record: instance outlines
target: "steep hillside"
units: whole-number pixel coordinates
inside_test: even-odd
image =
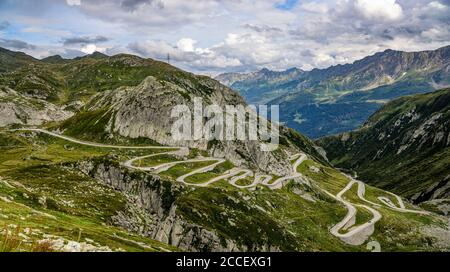
[[[313,138],[334,134],[354,129],[361,125],[365,120],[385,103],[392,99],[402,96],[432,91],[450,85],[450,45],[433,51],[413,52],[406,52],[387,50],[365,58],[350,64],[334,66],[326,69],[316,69],[287,77],[285,75],[289,70],[285,72],[278,72],[278,78],[261,78],[258,73],[251,74],[238,81],[227,81],[225,76],[217,77],[224,82],[232,82],[231,87],[239,91],[249,101],[256,103],[280,104],[281,112],[281,119],[289,126]]]
[[[274,100],[274,98],[284,95],[294,90],[289,82],[301,76],[306,72],[296,68],[292,68],[285,71],[280,72],[263,69],[257,72],[244,74],[234,73],[222,74],[216,77],[216,80],[239,91],[249,104],[264,104]]]
[[[5,49],[0,47],[0,74],[6,72],[14,70],[21,67],[26,66],[33,63],[37,63],[39,61],[38,60],[32,57],[21,52],[16,52]]]
[[[48,102],[70,111],[77,111],[94,95],[107,90],[113,90],[123,86],[138,86],[147,76],[152,76],[159,80],[164,80],[182,86],[186,89],[204,93],[212,92],[209,86],[200,84],[199,79],[205,77],[198,77],[161,62],[124,54],[108,57],[100,53],[94,54],[64,62],[43,60],[26,66],[20,67],[9,72],[0,74],[0,85],[3,91],[12,90],[24,100],[29,100],[32,105],[36,101],[41,104]],[[1,121],[5,124],[13,124],[18,123],[9,118]],[[9,101],[4,95],[0,107],[4,107]],[[27,124],[25,119],[21,124]],[[26,111],[35,110],[26,108]]]
[[[52,56],[51,56],[41,59],[42,62],[55,64],[59,64],[67,62],[71,61],[70,60],[62,58],[60,55],[54,55]]]
[[[0,116],[0,124],[5,125],[40,125],[46,122],[67,119],[74,116],[62,124],[62,128],[72,135],[92,140],[111,140],[118,137],[135,139],[144,138],[150,139],[160,144],[181,145],[205,149],[209,148],[210,152],[218,156],[225,156],[237,164],[247,164],[272,171],[278,174],[286,173],[290,167],[288,160],[279,159],[274,154],[259,152],[259,143],[249,142],[236,142],[225,141],[221,144],[205,141],[174,143],[170,136],[173,120],[169,116],[174,105],[186,104],[192,107],[194,97],[202,97],[205,105],[216,104],[225,107],[225,105],[245,105],[243,99],[237,94],[216,81],[204,76],[197,76],[178,69],[165,63],[130,55],[122,54],[110,57],[96,52],[94,54],[64,62],[48,63],[42,62],[0,75],[0,85],[4,89],[0,102],[0,109],[5,113]],[[84,133],[96,134],[93,138]],[[308,145],[312,146],[308,140],[303,139]],[[311,152],[315,152],[315,148],[310,147]],[[96,128],[92,128],[90,124],[95,124]],[[321,157],[316,152],[315,157]]]
[[[27,238],[20,249],[26,250],[38,241],[37,250],[47,249],[64,250],[175,250],[154,240],[173,245],[185,251],[367,251],[366,241],[378,241],[384,251],[448,250],[449,245],[439,237],[449,235],[445,220],[436,215],[427,214],[406,203],[406,208],[402,208],[403,203],[391,194],[355,181],[312,157],[284,155],[292,160],[296,174],[287,177],[265,176],[261,173],[253,175],[243,168],[236,168],[230,162],[210,167],[215,160],[209,161],[194,149],[185,154],[169,155],[172,150],[163,147],[133,146],[124,147],[91,143],[41,130],[1,131],[3,145],[0,160],[0,187],[1,223],[8,226],[10,235],[21,240],[24,234]],[[17,228],[19,216],[27,217]],[[351,206],[354,212],[345,209],[346,205]],[[365,193],[359,194],[361,185]],[[40,220],[45,216],[52,220]]]
[[[171,117],[171,110],[177,105],[188,105],[193,110],[193,101],[195,97],[203,97],[205,105],[213,104],[221,106],[244,104],[243,100],[237,94],[226,88],[221,87],[217,82],[204,78],[199,78],[194,82],[186,80],[182,85],[176,85],[167,81],[159,80],[154,77],[148,77],[137,87],[121,88],[111,91],[105,91],[93,97],[91,101],[78,114],[62,123],[60,127],[68,135],[94,140],[110,141],[118,138],[135,139],[150,139],[159,144],[173,146],[184,146],[206,150],[212,155],[226,158],[237,165],[246,165],[261,168],[279,175],[287,173],[290,169],[289,160],[281,158],[275,153],[259,151],[259,142],[249,141],[211,141],[200,139],[196,141],[175,141],[171,135],[171,128],[176,119]],[[202,85],[206,89],[197,89],[192,85],[196,83]],[[311,145],[309,140],[303,140]]]
[[[371,117],[361,129],[352,132],[321,139],[317,141],[326,151],[331,163],[338,167],[358,172],[359,177],[378,187],[393,191],[411,199],[416,202],[421,202],[433,199],[446,198],[450,197],[450,89],[444,89],[439,91],[427,94],[404,97],[389,103]]]
[[[49,119],[39,118],[31,110],[25,117],[14,119],[21,110],[0,110],[1,125],[0,134],[0,224],[7,227],[0,235],[0,250],[74,251],[121,250],[135,251],[174,250],[199,251],[368,251],[367,242],[378,241],[384,251],[450,250],[450,242],[441,237],[448,237],[449,229],[446,219],[434,213],[427,213],[393,194],[364,184],[330,166],[322,156],[323,151],[307,138],[290,129],[280,127],[280,147],[272,151],[261,151],[262,140],[215,140],[175,141],[172,137],[170,111],[174,105],[183,104],[192,110],[194,97],[201,97],[206,105],[215,104],[219,106],[245,104],[241,96],[211,78],[191,74],[164,63],[123,54],[109,57],[99,53],[61,63],[41,63],[2,74],[0,79],[4,100],[1,105],[13,105],[22,110],[30,108],[45,111],[53,106],[56,112],[48,113]],[[68,113],[56,118],[57,113]]]

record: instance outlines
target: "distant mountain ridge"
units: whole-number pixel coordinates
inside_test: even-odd
[[[40,61],[24,53],[20,52],[11,51],[7,49],[3,48],[0,47],[0,73],[8,72],[29,64],[38,62]]]
[[[42,62],[56,64],[62,63],[70,61],[69,59],[66,59],[62,57],[59,55],[54,55],[52,56],[51,56],[41,59]]]
[[[276,72],[279,76],[274,78],[261,77],[261,72],[247,74],[242,80],[236,75],[225,74],[216,77],[220,82],[231,83],[230,87],[239,91],[249,103],[257,103],[280,104],[281,114],[281,120],[291,127],[313,138],[329,135],[354,129],[360,125],[383,104],[392,99],[405,95],[427,92],[442,88],[450,85],[450,45],[435,50],[416,52],[407,52],[387,50],[375,54],[349,64],[333,66],[326,69],[315,69],[298,73]]]
[[[16,229],[40,229],[35,233],[18,234],[18,241],[44,241],[88,246],[89,250],[122,251],[165,250],[202,251],[367,251],[372,240],[379,242],[384,251],[419,251],[448,250],[450,243],[441,236],[448,237],[450,231],[442,226],[448,219],[435,213],[428,213],[387,192],[355,180],[332,167],[323,155],[323,150],[307,138],[291,129],[281,126],[278,149],[266,152],[260,149],[263,140],[207,140],[179,141],[173,137],[171,112],[175,105],[185,105],[193,112],[195,97],[201,97],[205,105],[245,105],[244,99],[237,93],[209,77],[196,75],[162,62],[126,54],[110,56],[96,53],[69,61],[55,56],[40,61],[18,54],[15,68],[8,68],[0,76],[0,196],[1,213],[0,225]],[[302,71],[294,69],[284,74],[263,70],[259,76],[273,80],[298,76]],[[5,240],[0,232],[0,251]],[[364,189],[363,196],[356,187]]]
[[[258,79],[275,80],[282,80],[283,78],[287,79],[291,78],[297,74],[304,73],[304,71],[300,69],[294,67],[283,71],[274,71],[264,68],[260,70],[255,72],[243,73],[226,73],[218,75],[215,79],[219,81],[223,84],[229,85],[233,85],[235,83],[240,82],[244,80],[255,81]]]
[[[372,116],[361,129],[351,132],[323,138],[316,141],[326,150],[328,158],[335,166],[357,172],[361,178],[376,186],[401,194],[416,202],[420,202],[437,199],[446,199],[450,197],[450,88],[430,93],[404,97],[390,102]]]
[[[139,138],[149,138],[160,144],[186,146],[205,149],[214,146],[214,142],[206,140],[177,143],[170,137],[173,120],[169,119],[173,106],[182,104],[192,106],[195,97],[202,97],[205,104],[228,105],[245,105],[245,102],[239,94],[222,85],[217,81],[206,76],[199,76],[181,70],[166,63],[127,54],[120,54],[109,56],[99,52],[72,59],[64,59],[60,56],[53,56],[40,60],[32,59],[21,67],[6,73],[0,74],[0,127],[11,125],[41,125],[46,122],[66,120],[62,130],[73,131],[73,137],[84,136],[91,140],[104,140],[116,137]],[[289,160],[282,160],[258,149],[258,144],[250,141],[239,142],[224,141],[213,149],[215,153],[225,157],[236,164],[249,164],[280,174],[290,170]],[[284,142],[288,136],[296,137],[298,142],[302,141],[314,156],[321,157],[311,145],[311,141],[284,128]]]
[[[291,81],[305,73],[303,70],[296,68],[291,68],[284,71],[272,71],[266,68],[264,68],[256,72],[246,73],[229,73],[218,75],[215,79],[226,85],[231,87],[237,90],[245,97],[247,102],[251,104],[264,104],[274,99],[271,89],[271,85],[276,85]],[[285,92],[277,93],[278,96]]]

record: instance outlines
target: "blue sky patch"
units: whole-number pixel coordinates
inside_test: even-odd
[[[296,6],[299,1],[297,0],[284,0],[286,1],[275,4],[275,6],[277,9],[284,10],[290,10]]]

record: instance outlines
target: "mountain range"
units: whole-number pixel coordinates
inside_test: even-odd
[[[444,89],[431,93],[402,97],[387,104],[368,119],[366,123],[359,129],[355,131],[327,137],[318,140],[319,144],[324,147],[331,162],[338,167],[357,172],[360,178],[375,186],[395,192],[408,198],[417,203],[438,199],[449,199],[450,193],[450,89]]]
[[[335,167],[335,155],[326,142],[314,142],[291,128],[280,126],[280,146],[272,151],[261,151],[262,140],[204,140],[182,141],[171,138],[172,118],[170,112],[175,105],[184,105],[193,110],[193,99],[200,96],[206,105],[247,105],[238,93],[209,77],[195,75],[165,63],[128,54],[109,56],[98,53],[70,60],[55,56],[39,60],[18,52],[1,49],[0,54],[0,155],[0,226],[6,226],[0,234],[0,251],[358,251],[369,251],[371,242],[379,243],[383,251],[444,251],[450,249],[448,217],[432,204],[418,206],[407,198],[409,194],[400,189],[389,187],[393,192],[366,184],[349,174],[354,168],[340,169]],[[298,76],[304,72],[293,68],[288,75]],[[263,71],[276,80],[278,73]],[[438,112],[443,108],[436,105],[429,111]],[[436,135],[441,135],[441,127],[436,127]]]
[[[280,119],[288,126],[312,138],[317,138],[352,130],[358,127],[366,121],[368,117],[390,100],[406,95],[428,92],[445,87],[450,85],[450,45],[432,51],[412,52],[407,52],[388,50],[380,52],[349,64],[333,66],[329,68],[306,71],[294,68],[279,72],[263,69],[257,72],[242,74],[229,73],[218,75],[216,79],[236,90],[251,104],[273,104],[280,105]]]

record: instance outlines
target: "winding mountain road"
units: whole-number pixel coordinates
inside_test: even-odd
[[[379,221],[383,216],[376,210],[368,206],[364,205],[360,205],[351,203],[343,198],[343,195],[351,189],[354,185],[358,183],[357,181],[351,180],[344,189],[335,196],[327,192],[329,195],[345,205],[348,211],[346,216],[341,221],[331,228],[330,233],[339,238],[345,242],[352,245],[361,245],[372,235],[375,230],[374,224]],[[356,222],[357,211],[357,207],[366,209],[373,214],[372,219],[365,223],[358,226],[354,226]],[[342,230],[350,230],[345,233],[341,233]]]
[[[134,163],[141,160],[162,155],[172,155],[181,157],[189,155],[189,149],[185,147],[144,146],[131,146],[109,145],[80,140],[67,136],[59,134],[42,129],[35,129],[31,128],[27,129],[18,129],[9,131],[28,131],[42,133],[74,143],[87,146],[105,148],[128,149],[141,149],[154,150],[165,149],[170,151],[160,152],[144,156],[136,157],[120,164],[131,169],[156,173],[160,173],[166,171],[179,164],[206,162],[214,162],[213,164],[197,169],[177,178],[176,181],[191,186],[202,187],[206,187],[220,180],[226,180],[235,177],[228,182],[238,188],[252,188],[261,184],[272,189],[278,189],[283,186],[283,182],[301,177],[301,175],[296,170],[299,165],[307,159],[306,154],[297,154],[293,156],[296,160],[293,166],[293,174],[279,178],[272,183],[269,183],[273,177],[269,175],[254,174],[251,170],[239,168],[234,168],[227,171],[223,174],[201,183],[189,183],[185,181],[188,177],[214,170],[219,165],[227,161],[222,158],[199,158],[187,160],[181,160],[167,163],[163,163],[155,166],[145,167],[135,166]],[[240,186],[236,184],[237,181],[248,176],[255,177],[254,182],[248,186]],[[240,174],[245,172],[246,176]]]
[[[360,204],[355,204],[348,201],[343,198],[343,195],[351,189],[354,185],[358,185],[357,192],[358,198],[367,203],[377,208],[384,207],[381,205],[365,199],[365,185],[363,182],[356,180],[350,176],[346,175],[350,180],[346,187],[335,196],[325,190],[324,191],[331,197],[345,205],[348,211],[344,219],[330,229],[331,233],[345,242],[352,245],[361,245],[375,232],[375,223],[381,220],[382,216],[379,211],[369,206]],[[430,213],[423,211],[406,209],[402,199],[393,193],[387,192],[396,198],[399,204],[399,208],[388,198],[382,196],[378,198],[382,204],[385,204],[385,207],[400,212],[421,214],[426,215]],[[368,210],[372,215],[372,219],[365,223],[358,226],[354,226],[356,222],[357,209],[356,207],[362,208]],[[350,229],[345,234],[341,231]]]
[[[74,143],[93,147],[123,149],[169,150],[149,155],[137,157],[121,163],[125,167],[136,170],[156,173],[160,173],[166,171],[179,164],[205,162],[212,162],[212,164],[194,170],[177,178],[176,181],[189,186],[202,187],[206,187],[221,180],[227,180],[229,184],[240,189],[247,189],[262,185],[274,190],[282,188],[286,181],[304,177],[298,171],[298,167],[309,158],[305,154],[299,153],[291,156],[289,160],[294,161],[291,171],[292,173],[286,176],[278,178],[272,182],[273,176],[264,174],[256,173],[250,170],[237,167],[229,170],[218,176],[201,183],[190,183],[186,181],[187,178],[195,175],[212,171],[218,166],[227,161],[222,158],[200,158],[170,162],[148,167],[141,167],[133,165],[138,161],[149,158],[164,155],[171,155],[182,158],[189,154],[189,149],[185,147],[141,146],[120,146],[95,143],[79,140],[42,129],[20,129],[11,131],[29,131],[42,133]],[[377,197],[381,204],[370,201],[365,198],[365,184],[357,180],[350,176],[346,175],[350,182],[335,196],[324,189],[319,187],[325,193],[345,206],[347,210],[346,216],[339,222],[330,229],[330,233],[349,245],[361,245],[375,232],[375,223],[382,219],[382,215],[376,208],[386,207],[395,211],[422,214],[430,214],[423,211],[406,209],[404,204],[401,198],[393,193],[386,192],[396,198],[398,205],[394,204],[391,199],[385,196]],[[345,199],[344,195],[355,185],[357,185],[357,197],[362,201],[374,207],[374,208],[367,205],[355,204]],[[365,209],[371,213],[372,217],[368,222],[355,226],[358,208]],[[236,185],[237,181],[253,176],[253,182],[248,185]]]
[[[377,197],[378,200],[388,208],[399,212],[408,213],[425,214],[425,215],[429,214],[429,212],[417,210],[406,209],[403,200],[397,195],[391,192],[386,191],[387,194],[389,194],[394,197],[397,201],[399,206],[395,205],[390,198],[383,196]],[[361,181],[357,180],[352,177],[348,175],[344,174],[344,175],[352,181],[357,183],[358,185],[358,189],[357,194],[360,199],[367,203],[372,205],[376,207],[380,207],[384,206],[379,204],[368,200],[365,197],[365,184]]]

